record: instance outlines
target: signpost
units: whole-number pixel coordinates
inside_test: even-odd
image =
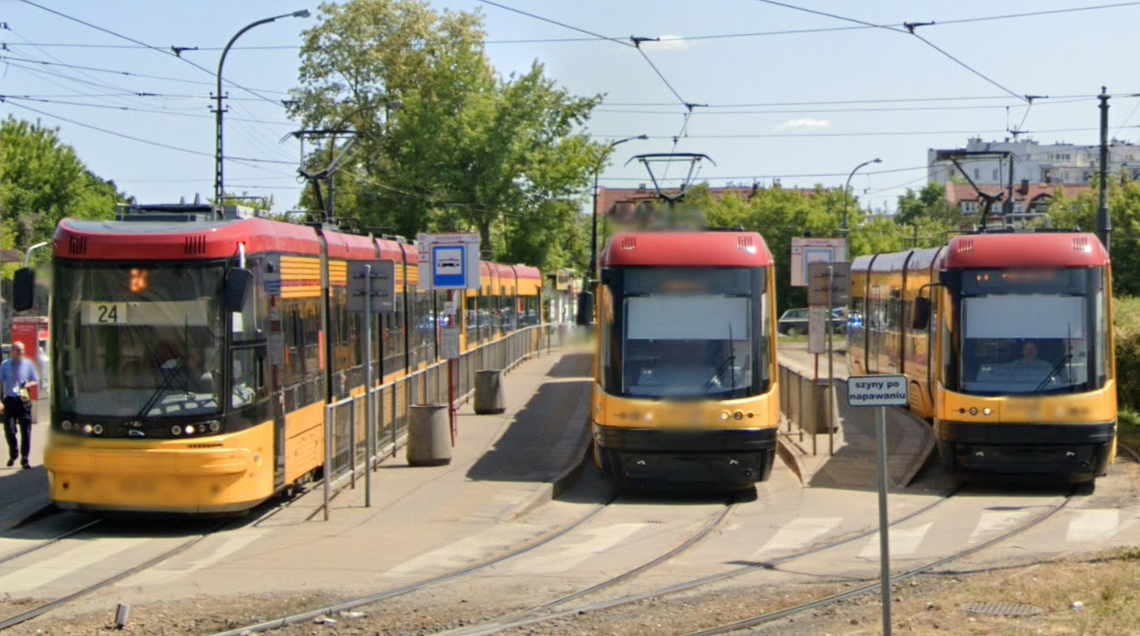
[[[908,395],[908,382],[906,376],[864,376],[848,378],[848,402],[850,407],[876,407],[876,436],[877,440],[879,524],[881,571],[881,588],[883,632],[884,636],[891,636],[891,597],[887,497],[886,408],[890,406],[907,406],[909,402]]]
[[[809,353],[815,354],[818,364],[818,355],[826,351],[825,344],[825,334],[827,327],[827,308],[822,306],[809,306],[808,349]]]
[[[829,454],[834,454],[834,411],[833,336],[834,328],[833,324],[834,316],[833,312],[837,305],[846,305],[850,299],[850,264],[845,262],[813,262],[808,264],[808,302],[812,312],[821,306],[825,309],[828,364],[828,414]],[[815,363],[818,370],[818,356]]]
[[[808,264],[815,262],[844,262],[848,261],[846,240],[841,238],[793,238],[791,252],[791,285],[797,287],[807,286]]]
[[[455,360],[460,357],[460,337],[462,326],[457,319],[460,298],[457,294],[469,289],[479,289],[481,285],[480,250],[480,238],[478,233],[450,233],[446,234],[422,234],[417,237],[419,253],[419,289],[449,291],[444,307],[447,327],[440,328],[440,345],[442,356],[448,359],[448,407],[453,446],[457,435],[456,402],[455,396],[456,370]]]
[[[364,314],[365,336],[362,345],[364,349],[365,379],[366,468],[365,475],[365,507],[371,507],[371,480],[372,464],[375,447],[375,421],[372,346],[372,327],[374,315],[395,313],[395,278],[394,261],[349,262],[348,270],[348,312]],[[351,439],[356,441],[356,431],[352,430]],[[355,452],[353,458],[353,472],[355,476]],[[395,427],[393,427],[393,445],[395,445]],[[326,477],[325,482],[327,490],[329,481]]]

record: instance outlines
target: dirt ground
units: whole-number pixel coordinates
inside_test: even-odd
[[[931,574],[894,586],[894,633],[926,635],[947,634],[982,636],[1100,634],[1117,636],[1140,633],[1140,548],[1050,563],[971,571],[969,563],[954,571]],[[862,585],[853,581],[781,586],[750,584],[747,576],[691,592],[648,600],[615,610],[578,614],[510,630],[508,634],[672,636],[724,624],[817,599]],[[333,621],[308,621],[273,632],[285,636],[329,636],[352,635],[419,636],[489,621],[553,598],[520,584],[517,595],[499,593],[493,598],[462,584],[426,591],[327,617]],[[240,598],[214,598],[203,595],[176,602],[133,606],[126,633],[180,636],[200,636],[342,601],[336,594],[315,593],[300,595],[263,595]],[[798,636],[880,634],[879,600],[877,592],[756,628],[748,633]],[[69,617],[50,615],[11,629],[14,636],[71,636],[113,633],[114,602],[108,600],[106,610]],[[977,602],[1021,603],[1040,609],[1040,614],[1022,619],[970,614],[964,607]],[[29,608],[30,604],[8,600],[0,603],[0,616]]]

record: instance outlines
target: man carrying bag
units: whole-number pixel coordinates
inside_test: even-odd
[[[24,357],[24,345],[19,342],[12,343],[11,358],[0,363],[0,384],[2,384],[2,404],[0,410],[3,416],[5,436],[9,451],[8,467],[12,467],[19,457],[24,470],[30,468],[29,462],[32,419],[32,405],[28,389],[37,386],[39,378],[34,365]],[[17,431],[19,435],[19,447],[17,447]]]

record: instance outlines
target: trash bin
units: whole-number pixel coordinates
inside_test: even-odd
[[[476,414],[496,414],[505,412],[505,401],[502,384],[503,372],[499,370],[481,370],[477,372],[474,409]]]
[[[450,464],[452,456],[451,435],[448,408],[446,404],[411,405],[407,449],[407,462],[413,466],[434,466]]]

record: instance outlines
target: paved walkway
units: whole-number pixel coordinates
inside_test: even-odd
[[[320,486],[282,506],[239,521],[233,529],[211,535],[181,555],[125,581],[115,595],[150,599],[177,598],[207,590],[218,595],[321,588],[338,590],[371,589],[420,576],[426,568],[444,571],[493,555],[551,531],[583,513],[593,502],[570,502],[529,515],[525,513],[552,498],[556,483],[586,457],[591,353],[575,350],[535,357],[515,368],[504,380],[505,414],[476,416],[469,403],[460,410],[457,443],[450,466],[408,467],[403,448],[373,471],[373,500],[370,508],[364,506],[365,481],[358,477],[356,489],[343,488],[332,501],[330,521],[323,521],[323,492]],[[65,591],[51,584],[23,591],[29,596],[45,597]],[[24,540],[33,527],[0,536],[0,543]],[[87,574],[79,569],[57,581],[69,581]],[[10,574],[36,579],[36,572],[21,571]]]
[[[835,378],[835,413],[838,429],[834,434],[834,454],[829,454],[829,440],[825,431],[817,435],[813,451],[812,435],[800,435],[796,426],[789,434],[787,422],[781,427],[780,444],[785,458],[790,458],[806,486],[845,489],[875,489],[877,482],[877,447],[874,418],[876,409],[852,408],[846,404],[846,389],[847,369],[844,359],[837,354],[834,362]],[[891,408],[887,412],[887,440],[889,485],[893,488],[904,488],[913,480],[934,449],[934,438],[929,424],[904,409]],[[810,379],[814,372],[814,356],[804,349],[786,346],[779,352],[780,363]],[[820,356],[821,377],[826,377],[826,356]]]
[[[6,467],[8,449],[4,442],[0,440],[0,497],[0,533],[26,517],[49,504],[47,476],[42,464],[43,452],[47,434],[50,414],[48,400],[41,400],[36,403],[34,414],[37,421],[32,428],[32,443],[30,461],[32,468],[28,470],[22,469],[18,463],[12,468]]]

